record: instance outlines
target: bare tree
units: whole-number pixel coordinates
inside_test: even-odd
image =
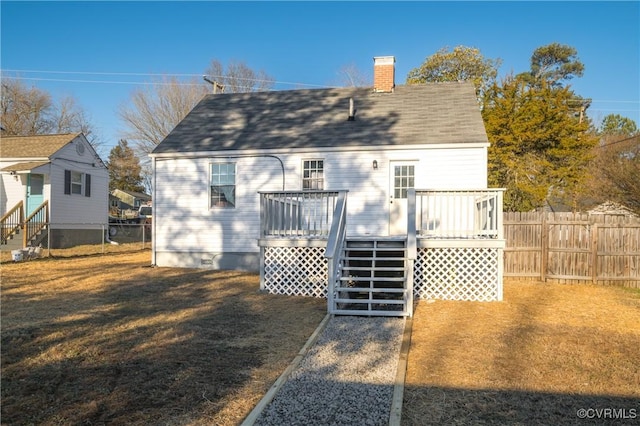
[[[151,171],[148,155],[175,127],[193,108],[206,94],[211,93],[211,87],[203,81],[195,78],[183,83],[174,77],[163,79],[153,82],[142,89],[132,91],[129,104],[121,106],[118,113],[126,128],[123,132],[123,138],[131,142],[133,148],[140,159],[143,168],[142,175],[146,188],[151,191],[149,183]],[[224,86],[224,93],[240,93],[267,90],[273,86],[274,80],[262,71],[255,72],[242,62],[233,62],[229,64],[226,70],[219,61],[213,60],[206,72],[206,78]]]
[[[19,80],[9,79],[3,79],[2,86],[2,91],[0,103],[1,107],[1,121],[6,135],[23,136],[43,134],[47,134],[51,132],[52,125],[51,120],[52,116],[53,104],[51,97],[49,93],[34,87],[30,88],[25,87]]]
[[[346,87],[368,87],[372,86],[372,77],[359,70],[354,62],[341,67],[338,72],[338,77],[337,86]]]
[[[184,84],[174,77],[160,80],[132,92],[129,105],[121,106],[118,113],[127,128],[123,133],[125,139],[131,141],[134,148],[141,159],[145,158],[191,110],[202,98],[207,92],[207,88],[203,82],[194,79]]]
[[[122,105],[117,113],[126,126],[123,137],[131,142],[132,148],[139,159],[142,168],[141,175],[146,189],[151,191],[151,166],[148,155],[194,107],[208,91],[203,82],[194,78],[184,84],[174,77],[161,79],[131,93],[130,105]]]
[[[601,144],[595,148],[595,158],[589,170],[589,179],[586,186],[585,195],[590,204],[611,201],[619,203],[640,214],[640,162],[640,136],[636,132],[635,136],[610,134],[602,136]]]
[[[55,102],[49,93],[35,87],[26,87],[17,79],[2,79],[2,93],[0,99],[0,118],[5,134],[10,135],[23,136],[62,133],[69,133],[82,132],[97,150],[101,143],[92,131],[93,127],[86,113],[72,96],[65,97]]]
[[[224,86],[224,93],[245,93],[270,90],[274,84],[274,79],[265,73],[263,70],[255,71],[248,67],[244,62],[232,61],[227,65],[226,69],[220,61],[213,59],[206,71],[206,75],[212,80]]]

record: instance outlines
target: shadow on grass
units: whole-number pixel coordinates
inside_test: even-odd
[[[640,399],[608,396],[559,394],[511,390],[467,389],[410,386],[405,389],[402,422],[402,426],[447,425],[579,425],[585,424],[624,425],[638,424],[640,417]]]
[[[298,303],[283,320],[284,297],[259,295],[257,277],[251,274],[202,270],[185,270],[180,274],[164,277],[161,270],[149,269],[150,277],[137,276],[103,284],[100,291],[77,291],[39,297],[22,297],[15,289],[3,298],[2,355],[2,424],[160,424],[211,421],[239,390],[251,382],[254,372],[280,356],[279,362],[289,362],[324,315],[323,303],[316,300],[287,300],[290,304]],[[299,324],[294,333],[287,324]],[[275,355],[272,345],[283,350]],[[14,313],[20,320],[11,319]]]

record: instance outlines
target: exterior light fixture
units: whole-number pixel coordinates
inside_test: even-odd
[[[373,160],[372,166],[374,170],[377,170],[378,168],[378,164],[377,160]]]

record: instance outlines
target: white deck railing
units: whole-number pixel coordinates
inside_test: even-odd
[[[481,189],[477,190],[416,190],[416,225],[418,238],[453,239],[503,239],[502,213],[504,189]]]
[[[327,260],[327,272],[328,284],[327,291],[328,307],[329,313],[334,313],[335,309],[336,290],[342,273],[340,266],[341,262],[341,252],[344,242],[346,234],[347,204],[346,191],[341,191],[338,196],[334,215],[325,253],[325,257]]]
[[[328,238],[332,223],[338,197],[341,192],[337,191],[291,191],[287,192],[260,192],[261,202],[261,237],[291,237]]]

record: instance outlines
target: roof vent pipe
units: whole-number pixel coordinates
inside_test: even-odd
[[[348,121],[354,121],[355,119],[355,113],[356,111],[354,106],[354,102],[353,98],[350,98],[349,103],[349,114]]]

